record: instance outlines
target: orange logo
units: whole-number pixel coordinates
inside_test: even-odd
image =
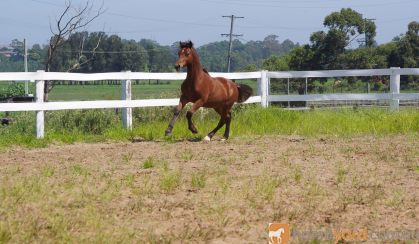
[[[269,232],[269,244],[286,244],[289,242],[290,238],[290,229],[288,224],[274,223],[269,223],[269,228],[268,226]]]

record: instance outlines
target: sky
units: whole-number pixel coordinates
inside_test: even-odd
[[[90,0],[94,9],[98,9],[103,3],[104,12],[87,27],[85,31],[104,31],[110,35],[116,34],[125,39],[133,39],[138,41],[144,38],[154,40],[163,45],[170,45],[181,40],[192,40],[197,47],[211,42],[228,40],[220,34],[229,34],[230,26],[230,18],[222,17],[234,15],[242,18],[235,19],[233,33],[242,36],[237,38],[243,42],[261,40],[270,34],[277,35],[280,42],[286,39],[303,44],[309,43],[311,33],[322,30],[327,30],[323,26],[323,19],[331,13],[348,7],[362,14],[364,18],[376,19],[377,33],[376,40],[379,44],[389,42],[396,36],[406,32],[408,23],[412,21],[419,21],[419,0],[257,0],[150,0],[146,1],[138,0]],[[0,18],[0,45],[10,44],[13,39],[22,40],[26,38],[29,45],[38,44],[47,44],[48,40],[51,35],[50,24],[52,28],[65,7],[65,0],[2,0]],[[82,6],[87,0],[70,0],[75,8]]]

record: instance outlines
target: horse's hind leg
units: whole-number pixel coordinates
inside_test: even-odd
[[[226,119],[226,126],[224,135],[225,139],[228,139],[229,138],[230,130],[231,116],[231,112],[228,112],[225,121]]]
[[[193,125],[192,117],[193,115],[204,103],[202,99],[199,100],[198,100],[193,104],[192,108],[188,111],[186,115],[188,122],[188,127],[191,132],[195,134],[198,133],[198,132],[194,124]]]
[[[215,108],[215,109],[220,116],[220,119],[218,125],[203,139],[208,141],[212,139],[212,138],[220,128],[221,128],[226,124],[227,118],[228,113],[223,109],[219,109]]]
[[[222,128],[226,122],[224,117],[222,115],[220,119],[220,120],[217,126],[203,139],[209,141],[212,139],[212,138],[220,128]]]

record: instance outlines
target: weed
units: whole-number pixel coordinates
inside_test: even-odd
[[[275,193],[276,190],[279,184],[279,180],[278,178],[274,178],[267,175],[264,175],[266,176],[260,177],[256,180],[256,191],[257,195],[261,197],[263,200],[268,201],[272,201],[274,197]]]
[[[302,178],[302,171],[300,167],[299,166],[295,166],[297,167],[294,167],[293,173],[293,177],[296,183],[300,183],[300,182]]]
[[[154,167],[155,166],[155,162],[156,160],[152,157],[148,157],[143,163],[143,168],[145,169],[149,169]]]
[[[199,188],[201,189],[205,187],[207,178],[207,173],[206,171],[202,171],[202,172],[193,173],[191,177],[192,177],[191,182],[191,186],[194,188]]]
[[[6,243],[10,241],[12,237],[12,234],[8,226],[5,221],[0,221],[0,243]]]
[[[133,152],[129,152],[127,153],[122,155],[122,159],[125,163],[129,163],[132,159],[133,155]]]
[[[41,170],[41,172],[42,176],[46,177],[50,177],[54,175],[55,171],[54,167],[53,167],[50,165],[44,165]]]
[[[75,175],[87,177],[90,174],[88,170],[81,165],[79,164],[73,164],[75,165],[71,165],[70,168],[71,170]]]
[[[175,171],[165,170],[160,173],[160,186],[163,191],[167,192],[171,192],[173,191],[180,186],[181,179],[181,175],[180,171]]]
[[[184,161],[188,161],[192,160],[192,159],[194,156],[193,152],[191,151],[193,150],[188,149],[186,150],[181,154],[180,158]]]
[[[134,187],[135,175],[131,174],[126,176],[125,175],[124,181],[125,183],[128,187],[132,188]]]
[[[217,182],[218,188],[219,188],[221,193],[225,195],[227,193],[231,186],[231,182],[229,177],[224,175],[225,176],[221,176],[221,175],[217,177]]]
[[[405,197],[405,195],[403,191],[401,190],[396,190],[398,191],[394,191],[391,197],[387,200],[386,205],[391,207],[394,208],[399,208],[403,202]]]
[[[344,164],[340,162],[339,164],[338,162],[337,172],[337,176],[336,180],[337,184],[340,184],[344,182],[345,178],[348,173],[348,169],[343,165]]]

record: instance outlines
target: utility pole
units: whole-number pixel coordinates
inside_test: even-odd
[[[365,47],[369,46],[368,45],[368,40],[366,28],[366,22],[369,21],[373,21],[377,19],[369,18],[365,18],[363,19],[364,21],[363,20],[364,27],[364,31],[365,41],[364,39],[365,43]]]
[[[238,35],[234,34],[233,33],[234,20],[237,18],[243,18],[245,17],[240,17],[232,15],[230,16],[221,16],[225,18],[230,18],[231,20],[230,29],[230,33],[228,34],[220,34],[223,36],[228,36],[229,38],[229,48],[228,55],[227,68],[227,72],[230,72],[231,57],[232,47],[232,43],[233,37],[236,37],[243,36],[242,34]]]
[[[26,39],[23,40],[24,50],[24,66],[25,72],[28,72],[28,51],[27,46]],[[29,91],[28,85],[28,81],[25,81],[25,95],[28,95]]]

